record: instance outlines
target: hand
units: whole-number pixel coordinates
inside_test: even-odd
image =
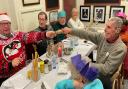
[[[22,59],[19,57],[15,58],[12,60],[12,66],[15,67],[19,65],[21,63]]]
[[[56,35],[61,34],[63,34],[63,30],[57,30],[56,33]]]
[[[63,28],[62,30],[64,34],[68,34],[72,32],[72,29],[67,27]]]
[[[82,59],[86,61],[86,63],[91,62],[91,60],[88,56],[84,56]]]
[[[46,32],[46,37],[50,38],[54,38],[56,35],[57,34],[53,31],[50,31]]]
[[[79,89],[79,88],[82,89],[84,85],[83,83],[77,80],[74,80],[74,85],[76,89],[78,88]]]

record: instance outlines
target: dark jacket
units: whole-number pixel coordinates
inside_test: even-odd
[[[45,39],[40,41],[39,40],[36,44],[37,48],[37,51],[40,57],[42,55],[46,52],[47,49],[48,41],[52,39]],[[45,29],[44,29],[40,27],[36,28],[34,31],[40,32],[44,32],[53,30],[51,26],[49,25],[47,25]]]
[[[60,30],[65,27],[69,27],[66,25],[68,24],[62,25],[58,22],[52,25],[52,26],[54,30],[55,31]],[[63,34],[59,34],[55,37],[54,38],[54,43],[57,43],[66,38],[67,37]]]

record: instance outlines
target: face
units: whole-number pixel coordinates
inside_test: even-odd
[[[66,21],[66,17],[60,17],[58,20],[61,25],[65,25]]]
[[[6,35],[11,33],[11,23],[9,21],[3,20],[5,21],[0,21],[0,34],[5,34]]]
[[[115,40],[116,36],[116,31],[114,21],[108,21],[106,24],[105,30],[105,34],[106,40],[111,41],[113,41],[114,38]]]
[[[78,13],[77,9],[74,9],[72,13],[72,18],[75,19],[78,17]]]
[[[45,17],[45,15],[39,15],[39,19],[38,17],[39,22],[39,26],[43,28],[45,28],[47,21]]]

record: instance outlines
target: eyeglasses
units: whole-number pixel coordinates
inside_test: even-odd
[[[8,22],[6,23],[0,23],[0,25],[10,25],[12,23]]]

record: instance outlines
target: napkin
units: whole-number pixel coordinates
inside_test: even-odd
[[[67,63],[63,62],[59,62],[58,65],[58,74],[67,74],[68,72],[68,67]]]
[[[27,79],[27,77],[22,75],[23,74],[19,74],[15,76],[13,76],[7,80],[3,82],[2,87],[6,89],[22,89],[27,86],[27,85],[31,83],[31,80]]]

